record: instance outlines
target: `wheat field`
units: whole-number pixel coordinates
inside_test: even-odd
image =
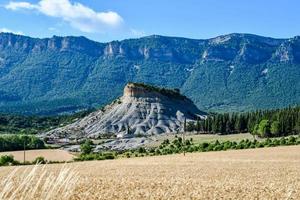
[[[59,162],[68,161],[72,161],[75,156],[66,151],[58,149],[40,149],[38,150],[26,150],[25,158],[26,160],[31,162],[35,160],[36,158],[40,156],[45,158],[48,161],[61,161]],[[5,155],[13,155],[15,160],[22,162],[23,162],[24,158],[24,152],[22,151],[10,151],[8,152],[0,152],[0,156]]]
[[[1,167],[0,172],[1,182],[0,199],[28,199],[21,196],[27,193],[33,199],[159,199],[300,199],[300,146],[283,147],[216,152],[198,153],[190,153],[185,156],[181,155],[173,155],[138,158],[98,161],[92,161],[64,164],[57,164],[41,166]],[[9,197],[14,194],[14,198]]]

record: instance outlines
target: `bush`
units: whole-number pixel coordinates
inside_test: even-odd
[[[288,139],[288,144],[291,145],[295,144],[296,142],[296,138],[294,136],[290,136]]]
[[[80,145],[80,149],[83,155],[84,154],[89,154],[91,153],[93,148],[92,146],[93,144],[91,140],[87,140],[82,144]]]
[[[256,147],[259,148],[263,148],[264,146],[264,144],[260,142],[258,142],[257,144],[256,142]]]
[[[144,147],[140,147],[138,150],[138,153],[146,153],[146,149]]]
[[[127,158],[130,158],[131,156],[129,152],[126,152],[125,155]]]
[[[280,140],[280,145],[285,145],[286,144],[286,140],[283,136]]]
[[[280,144],[280,140],[276,139],[275,138],[272,142],[274,146],[279,146]]]
[[[161,151],[158,149],[155,150],[155,155],[161,155]]]
[[[103,154],[103,158],[106,159],[115,159],[115,155],[111,152],[107,152]]]
[[[33,162],[33,164],[46,164],[47,162],[48,161],[44,159],[46,158],[39,156],[41,157],[37,157]]]
[[[17,164],[19,163],[13,159],[15,158],[11,155],[4,155],[0,157],[0,166],[12,165]]]

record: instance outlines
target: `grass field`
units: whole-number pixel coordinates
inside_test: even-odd
[[[45,158],[46,160],[51,161],[69,161],[73,160],[74,156],[66,151],[61,150],[57,149],[43,149],[41,150],[27,150],[25,154],[26,161],[32,161],[36,159],[37,157],[41,156]],[[0,156],[5,155],[13,155],[15,160],[22,162],[23,162],[24,151],[12,151],[10,152],[0,152]]]
[[[194,143],[212,142],[216,140],[223,141],[234,141],[238,142],[244,139],[246,139],[253,140],[253,136],[249,133],[231,134],[227,135],[207,134],[198,134],[186,133],[185,137],[188,139],[193,138]],[[148,147],[152,147],[159,146],[163,140],[168,139],[171,141],[176,138],[174,134],[168,134],[170,135],[165,134],[163,135],[159,135],[151,137],[154,138],[155,141],[147,144],[144,146]],[[177,136],[182,138],[182,134],[178,134]]]
[[[196,153],[188,153],[184,158],[183,154],[163,156],[97,161],[92,161],[64,164],[55,164],[44,167],[40,166],[35,170],[36,180],[39,174],[45,172],[52,174],[54,178],[58,185],[65,186],[59,188],[59,194],[53,190],[46,194],[53,192],[52,199],[149,199],[300,199],[300,146],[281,147],[214,152]],[[33,166],[20,166],[16,167],[0,167],[0,175],[2,182],[13,170],[18,169],[18,173],[14,173],[14,177],[11,186],[13,192],[15,188],[20,188],[21,179],[24,170],[28,170],[34,168]],[[41,177],[45,177],[39,182],[39,186],[33,183],[30,187],[46,188],[43,184],[51,184],[51,180],[45,183],[46,176]],[[34,190],[36,193],[33,199],[40,199],[44,190]],[[68,173],[61,173],[62,166],[69,169]],[[0,198],[4,189],[0,187]],[[22,189],[18,189],[17,192],[21,194]],[[31,179],[26,177],[36,183],[34,178]],[[19,199],[16,195],[14,199]]]

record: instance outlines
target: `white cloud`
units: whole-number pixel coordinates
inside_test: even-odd
[[[135,29],[130,29],[131,34],[135,37],[141,37],[146,36],[146,35],[145,31],[143,31]]]
[[[36,9],[36,6],[31,4],[32,3],[24,2],[8,2],[10,3],[6,5],[5,8],[8,9],[12,10],[25,9]]]
[[[2,32],[9,33],[13,33],[19,35],[23,35],[25,34],[21,31],[15,31],[5,28],[0,28],[0,34]]]
[[[5,8],[13,11],[23,9],[31,10],[35,10],[47,16],[53,17],[60,18],[64,21],[69,23],[73,27],[83,32],[95,33],[96,32],[104,32],[108,29],[115,28],[119,27],[123,22],[122,17],[117,13],[112,11],[102,12],[98,12],[88,7],[76,2],[73,3],[68,0],[41,0],[36,4],[32,4],[28,2],[9,2],[5,7]]]

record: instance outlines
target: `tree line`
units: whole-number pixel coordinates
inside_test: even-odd
[[[72,122],[77,119],[82,118],[87,115],[94,110],[85,110],[87,111],[83,111],[70,115],[47,116],[26,116],[7,114],[0,114],[0,134],[34,134],[64,125],[68,124]]]
[[[26,150],[33,149],[42,149],[46,148],[44,142],[40,139],[35,136],[31,135],[20,135],[14,134],[16,135],[0,135],[0,151],[9,151],[24,150],[24,147]]]
[[[300,134],[300,106],[295,107],[290,107],[282,109],[270,110],[261,110],[253,112],[239,113],[232,113],[216,114],[210,115],[204,120],[200,120],[187,122],[186,130],[190,132],[191,131],[196,131],[199,133],[227,134],[238,133],[242,133],[249,132],[255,135],[262,137],[275,137],[291,135]]]

